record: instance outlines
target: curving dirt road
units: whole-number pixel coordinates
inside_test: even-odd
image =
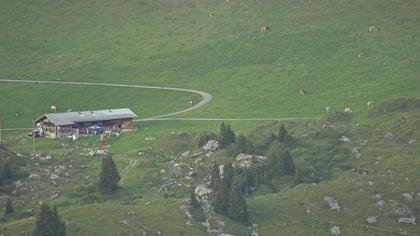
[[[147,118],[140,119],[134,121],[139,121],[158,120],[165,117],[176,115],[194,110],[199,108],[203,106],[211,101],[212,97],[209,93],[197,90],[182,88],[165,87],[151,86],[140,85],[122,84],[106,83],[86,82],[80,82],[58,81],[48,81],[26,80],[20,80],[0,79],[0,82],[19,83],[25,83],[48,84],[57,84],[80,85],[93,85],[97,86],[118,87],[135,88],[148,89],[169,90],[173,91],[194,93],[200,95],[202,98],[202,100],[196,104],[186,109],[179,111]]]

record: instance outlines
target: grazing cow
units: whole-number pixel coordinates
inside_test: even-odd
[[[192,107],[193,105],[193,101],[189,101],[188,104],[189,107]]]
[[[212,11],[209,15],[209,17],[213,17],[214,15],[214,13]]]
[[[372,108],[374,106],[374,102],[372,101],[368,101],[367,104],[368,108]]]
[[[16,112],[15,115],[17,117],[19,117],[20,113],[18,112]]]
[[[331,109],[331,107],[330,106],[326,106],[325,109],[326,113],[329,113]]]
[[[266,26],[261,27],[260,31],[262,32],[266,32],[266,31],[270,30],[270,27],[268,25],[264,25]]]
[[[370,26],[369,28],[369,32],[374,33],[374,32],[378,32],[379,30],[377,26]]]
[[[68,108],[67,112],[71,112],[73,110],[69,109]]]
[[[345,108],[344,111],[346,113],[352,113],[352,108],[348,107],[349,108]]]
[[[364,55],[363,51],[362,53],[361,51],[359,54],[358,52],[358,57],[359,59],[363,57]]]
[[[401,122],[404,123],[408,121],[408,120],[405,116],[401,116],[400,119]]]
[[[53,104],[50,108],[51,111],[56,112],[57,111],[57,107],[54,105]]]
[[[301,96],[305,96],[307,94],[305,90],[304,89],[300,89],[300,94]]]

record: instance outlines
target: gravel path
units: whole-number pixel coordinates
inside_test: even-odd
[[[202,98],[202,100],[193,106],[183,110],[167,114],[160,115],[152,117],[140,119],[141,120],[134,120],[137,121],[155,120],[166,117],[180,114],[194,110],[199,108],[210,102],[212,98],[210,94],[203,91],[181,88],[164,87],[152,86],[137,85],[125,84],[103,83],[89,82],[80,82],[58,81],[48,81],[26,80],[18,80],[0,79],[0,82],[19,83],[24,83],[47,84],[52,84],[75,85],[91,85],[98,86],[117,87],[134,88],[147,89],[168,90],[182,92],[194,93],[200,95]]]
[[[211,101],[212,97],[209,93],[203,91],[183,88],[163,87],[156,86],[134,85],[130,84],[108,83],[86,82],[55,81],[48,81],[26,80],[20,80],[0,79],[0,82],[17,83],[51,84],[76,85],[98,86],[132,88],[148,89],[167,90],[192,93],[200,95],[202,98],[202,100],[193,106],[183,110],[166,114],[141,119],[133,120],[137,122],[152,121],[167,121],[172,120],[195,121],[276,121],[299,120],[314,120],[319,118],[168,118],[168,117],[192,111],[199,108],[203,106]],[[5,130],[22,130],[27,129],[29,130],[33,128],[16,128],[14,129],[2,129]]]

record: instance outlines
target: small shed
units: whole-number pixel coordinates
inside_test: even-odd
[[[43,136],[50,138],[59,138],[70,137],[74,134],[81,135],[94,135],[102,133],[104,131],[108,131],[112,133],[117,132],[126,132],[134,130],[133,119],[138,117],[134,112],[127,108],[120,109],[113,109],[88,111],[57,113],[51,113],[45,114],[34,121]]]

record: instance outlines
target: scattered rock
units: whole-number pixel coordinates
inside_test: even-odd
[[[334,226],[330,228],[331,235],[337,236],[335,235],[340,235],[341,233],[339,226],[335,225]]]
[[[210,151],[206,153],[205,156],[207,158],[208,158],[214,155],[215,153],[211,151]]]
[[[402,217],[398,219],[398,222],[401,223],[411,224],[416,225],[416,218],[413,216],[409,217]]]
[[[324,200],[326,203],[330,208],[330,209],[335,210],[338,212],[339,212],[341,208],[338,203],[334,198],[329,196],[325,196],[324,199]]]
[[[345,136],[341,136],[339,139],[339,141],[344,142],[348,142],[351,140],[349,138]]]
[[[408,202],[411,202],[413,200],[413,196],[409,193],[404,193],[403,196]]]
[[[368,185],[370,186],[374,186],[377,184],[373,181],[368,181]]]
[[[183,159],[185,159],[189,157],[191,153],[191,151],[186,151],[184,152],[179,156]]]
[[[214,140],[209,140],[203,147],[203,149],[209,152],[211,151],[212,152],[216,151],[219,147],[219,145],[218,141]]]
[[[194,191],[196,196],[197,197],[199,201],[203,199],[209,199],[211,192],[213,191],[204,184],[201,184],[197,186]]]
[[[31,174],[30,174],[29,178],[32,180],[37,180],[41,178],[40,175],[41,174],[33,173]]]
[[[412,213],[411,209],[404,205],[399,205],[401,206],[397,206],[391,209],[391,213],[397,215],[401,217],[406,217],[412,215]]]
[[[385,205],[385,201],[381,200],[376,203],[379,208],[379,209],[383,209],[383,208]]]
[[[390,140],[394,138],[394,134],[390,133],[392,132],[388,132],[384,135],[384,139],[385,138]]]
[[[251,168],[255,168],[263,165],[267,157],[263,156],[253,155],[241,153],[235,158],[235,161],[233,165],[242,168],[250,169]]]
[[[309,216],[312,214],[312,211],[310,207],[305,207],[305,214]]]
[[[378,216],[368,216],[367,219],[367,223],[372,224],[377,223],[379,219]]]
[[[144,138],[146,141],[154,141],[158,138],[154,137],[148,137]]]

